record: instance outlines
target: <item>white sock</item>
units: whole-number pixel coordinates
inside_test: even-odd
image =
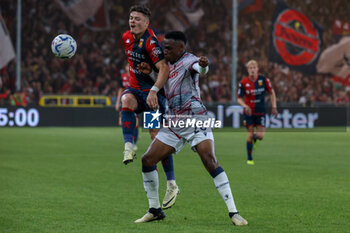
[[[167,180],[167,187],[172,186],[176,186],[176,181],[174,180]]]
[[[155,170],[154,170],[150,172],[142,172],[143,179],[144,183],[144,188],[146,192],[148,200],[149,200],[149,208],[156,208],[156,209],[160,208],[160,204],[158,192],[159,184],[158,176],[158,172]]]
[[[125,150],[132,150],[134,146],[131,142],[126,142],[125,145]]]
[[[225,172],[223,171],[214,178],[213,177],[214,183],[218,191],[224,200],[226,204],[229,211],[230,212],[237,212],[237,211],[233,197],[229,183],[229,181]]]

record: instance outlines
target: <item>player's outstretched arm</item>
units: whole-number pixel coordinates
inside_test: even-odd
[[[205,74],[207,73],[209,69],[208,64],[209,66],[209,61],[207,57],[201,56],[199,60],[198,59],[198,63],[195,63],[192,68],[198,72],[200,74]]]
[[[158,102],[157,93],[164,85],[168,79],[169,73],[169,68],[167,64],[164,59],[155,64],[157,65],[156,66],[159,71],[156,82],[155,83],[151,89],[149,93],[146,101],[150,108],[155,109],[159,108],[158,107]]]

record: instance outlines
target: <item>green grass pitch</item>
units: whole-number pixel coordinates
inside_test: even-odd
[[[143,187],[141,171],[141,156],[151,142],[147,132],[140,132],[138,160],[126,166],[122,163],[123,140],[120,128],[0,128],[0,232],[31,232],[35,233],[74,232],[90,233],[119,232],[187,232],[191,233],[216,232],[312,232],[319,233],[350,232],[350,136],[349,129],[345,132],[268,132],[263,140],[254,152],[255,166],[247,166],[245,144],[246,132],[215,132],[216,153],[220,164],[228,175],[238,210],[250,222],[246,227],[235,227],[228,218],[226,206],[216,190],[212,179],[203,166],[197,154],[193,153],[188,146],[174,157],[176,178],[181,192],[174,207],[165,211],[167,216],[164,221],[141,224],[133,224],[134,220],[142,216],[148,210],[148,203]],[[162,166],[158,165],[160,181],[160,196],[161,202],[165,191],[166,181]]]

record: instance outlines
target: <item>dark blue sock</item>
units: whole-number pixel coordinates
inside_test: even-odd
[[[257,134],[254,134],[253,139],[255,143],[257,139]]]
[[[158,168],[155,166],[149,166],[151,167],[147,166],[142,166],[142,172],[147,173],[145,172],[150,172],[155,170]]]
[[[220,165],[219,167],[218,167],[214,170],[210,172],[210,175],[214,178],[221,173],[224,172],[224,171]]]
[[[247,146],[247,150],[248,160],[253,160],[252,156],[252,152],[253,144],[252,142],[248,142],[248,140],[246,144]]]
[[[133,134],[133,140],[134,144],[136,144],[138,139],[138,135],[139,129],[138,131],[138,127],[137,125],[134,129]]]
[[[167,180],[175,180],[174,170],[173,159],[173,155],[171,155],[173,154],[169,155],[167,159],[162,160],[162,162],[163,168],[167,178]]]
[[[134,111],[133,111],[130,109],[126,108],[122,108],[121,117],[123,133],[125,143],[129,142],[133,143],[133,135],[136,123],[136,119]]]

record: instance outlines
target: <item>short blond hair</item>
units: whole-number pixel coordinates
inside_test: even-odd
[[[251,64],[255,64],[258,68],[258,64],[256,60],[251,60],[247,62],[246,67],[248,68]]]

